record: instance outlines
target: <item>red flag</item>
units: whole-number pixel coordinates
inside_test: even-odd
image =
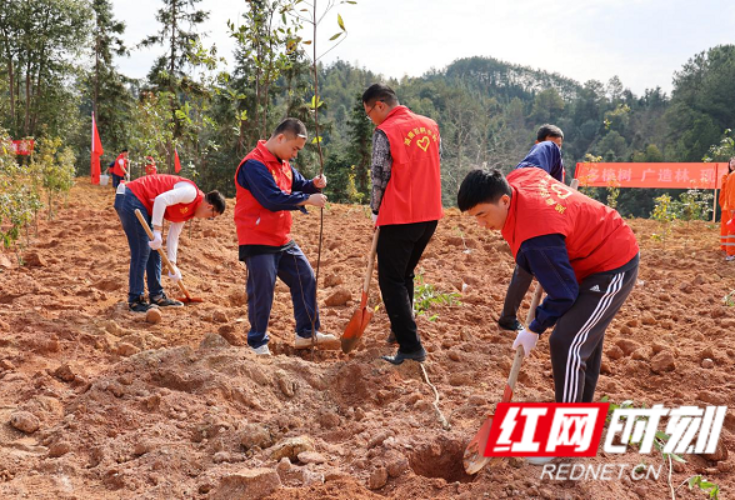
[[[179,173],[181,170],[181,165],[179,156],[176,147],[175,150],[175,155],[174,159],[175,173]]]
[[[99,134],[96,125],[94,113],[92,113],[92,130],[91,153],[91,172],[92,184],[98,185],[100,180],[100,175],[101,171],[100,164],[100,158],[104,152]]]

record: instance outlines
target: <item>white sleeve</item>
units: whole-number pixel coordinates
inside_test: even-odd
[[[164,213],[167,207],[178,204],[183,203],[187,204],[193,202],[197,195],[197,190],[192,184],[185,182],[179,182],[174,185],[173,189],[159,195],[155,198],[152,215],[152,224],[155,226],[162,226]]]
[[[167,256],[170,262],[175,265],[177,260],[177,253],[179,237],[185,225],[185,222],[179,222],[170,224],[168,232],[166,244],[167,250]]]

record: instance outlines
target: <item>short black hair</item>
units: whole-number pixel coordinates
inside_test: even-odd
[[[563,131],[557,126],[549,124],[544,124],[538,129],[537,136],[537,140],[540,142],[545,141],[550,139],[548,138],[554,138],[558,137],[563,139],[564,137]]]
[[[125,153],[129,151],[127,150],[129,149],[125,148],[121,150],[121,153]]]
[[[377,101],[381,101],[392,107],[398,104],[398,99],[395,91],[386,85],[378,83],[372,85],[363,93],[362,98],[363,103],[369,106],[373,105]]]
[[[224,196],[217,190],[213,190],[205,195],[205,201],[211,205],[212,205],[215,210],[218,214],[224,214],[226,207],[226,200]]]
[[[273,138],[281,134],[288,135],[294,137],[300,137],[307,138],[307,131],[303,122],[296,118],[289,117],[285,119],[277,126],[272,135]]]
[[[457,197],[457,203],[460,210],[465,212],[482,203],[497,203],[500,198],[504,195],[512,196],[512,191],[509,184],[500,170],[494,169],[476,169],[469,172],[462,182]]]

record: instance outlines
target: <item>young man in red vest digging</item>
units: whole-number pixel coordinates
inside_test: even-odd
[[[175,306],[183,306],[182,302],[167,297],[161,284],[161,258],[157,250],[162,247],[163,218],[171,222],[167,238],[167,256],[175,269],[173,273],[169,272],[168,276],[176,283],[182,276],[176,265],[178,240],[186,221],[195,218],[209,218],[218,216],[225,211],[226,205],[224,197],[217,191],[211,191],[205,195],[192,181],[178,176],[170,175],[150,175],[135,180],[120,187],[115,198],[115,207],[128,240],[131,253],[128,302],[130,310],[136,312],[146,312],[153,304],[160,307]],[[150,239],[134,213],[138,208],[149,224],[153,226],[154,240]],[[145,299],[144,292],[145,288],[144,277],[147,277],[150,304]]]
[[[599,374],[605,331],[635,285],[639,263],[639,248],[633,233],[616,211],[568,187],[539,168],[516,169],[505,178],[499,170],[473,170],[463,180],[458,195],[458,207],[473,216],[483,228],[499,231],[509,244],[517,264],[537,279],[548,296],[537,308],[535,320],[518,334],[512,348],[522,346],[526,356],[534,348],[540,335],[548,328],[554,327],[549,339],[556,403],[592,402]]]
[[[383,84],[374,84],[364,92],[362,99],[367,117],[376,125],[373,140],[371,175],[373,184],[371,202],[374,223],[380,228],[377,248],[379,283],[381,293],[391,325],[391,333],[387,343],[397,342],[399,346],[396,355],[383,357],[386,361],[398,365],[406,359],[423,362],[426,354],[419,337],[413,311],[414,289],[414,271],[443,214],[441,199],[440,144],[439,128],[433,120],[413,113],[406,106],[401,106],[394,91]]]
[[[239,242],[239,259],[247,264],[248,271],[247,286],[249,323],[248,344],[257,355],[270,355],[268,329],[269,320],[274,297],[276,278],[280,278],[290,289],[296,324],[295,348],[300,350],[312,346],[312,319],[314,324],[317,346],[335,345],[336,337],[318,331],[320,327],[319,313],[316,301],[316,283],[313,269],[301,250],[291,237],[292,217],[290,211],[299,210],[306,212],[305,206],[325,207],[326,197],[319,191],[327,185],[326,177],[320,176],[308,181],[288,163],[303,149],[307,139],[307,132],[303,123],[295,118],[288,118],[280,123],[267,141],[259,141],[255,149],[242,160],[235,175],[236,203],[234,216]]]

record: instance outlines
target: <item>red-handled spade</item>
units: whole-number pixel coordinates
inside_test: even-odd
[[[372,273],[379,235],[380,227],[375,229],[365,277],[359,309],[355,312],[347,325],[341,339],[341,347],[344,353],[349,353],[357,344],[374,313],[367,307],[369,286]]]

